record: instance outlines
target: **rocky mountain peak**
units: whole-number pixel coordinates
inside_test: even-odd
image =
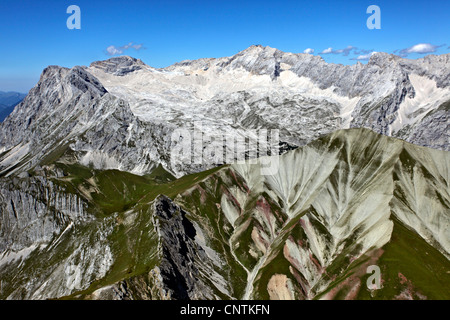
[[[92,93],[93,96],[103,96],[107,91],[103,86],[98,79],[88,72],[82,67],[76,66],[70,70],[66,78],[73,87],[85,93],[88,91]]]
[[[383,52],[375,52],[370,58],[368,63],[369,67],[371,65],[375,65],[381,67],[387,67],[392,66],[398,63],[402,58],[396,55]]]
[[[96,77],[86,71],[85,67],[80,66],[76,66],[70,69],[63,67],[51,65],[44,69],[41,75],[40,79],[35,88],[30,91],[30,95],[35,95],[35,94],[53,91],[65,91],[64,87],[70,87],[72,92],[76,91],[80,91],[83,93],[90,92],[93,97],[99,96],[103,96],[107,91]]]
[[[129,56],[122,56],[118,57],[114,57],[104,61],[98,61],[94,62],[89,66],[103,70],[104,72],[112,74],[118,76],[123,76],[132,72],[143,69],[146,65],[139,59],[134,58]]]

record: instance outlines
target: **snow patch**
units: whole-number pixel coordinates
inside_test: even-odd
[[[426,77],[415,74],[410,74],[409,77],[410,81],[414,88],[416,94],[415,94],[414,98],[406,97],[404,101],[400,105],[397,111],[397,117],[394,122],[390,126],[390,135],[394,134],[404,127],[418,122],[430,111],[438,107],[443,103],[450,100],[450,90],[446,88],[438,88],[435,81]]]
[[[34,244],[29,247],[23,249],[17,252],[11,251],[12,250],[7,250],[0,254],[0,266],[2,266],[18,260],[24,260],[35,250],[41,246],[37,244]]]
[[[119,169],[120,171],[120,163],[114,158],[110,157],[106,154],[102,152],[98,151],[87,151],[85,155],[80,159],[80,163],[85,166],[89,166],[91,165],[96,169],[101,169],[105,170],[110,169]]]

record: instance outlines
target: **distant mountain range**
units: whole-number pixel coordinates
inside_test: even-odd
[[[173,147],[171,136],[176,129],[194,130],[195,122],[200,122],[205,133],[217,132],[236,139],[245,135],[245,130],[278,129],[281,141],[293,146],[302,146],[315,139],[339,129],[365,127],[379,133],[399,138],[415,144],[449,151],[448,113],[450,100],[450,54],[426,57],[416,60],[410,60],[386,53],[375,53],[366,65],[359,63],[349,66],[326,63],[321,57],[305,54],[286,53],[270,47],[253,46],[230,57],[180,62],[163,69],[155,69],[136,59],[126,56],[95,62],[89,67],[77,66],[71,69],[52,65],[44,70],[37,86],[32,89],[22,104],[0,128],[0,149],[14,151],[0,160],[0,173],[9,170],[19,171],[35,166],[45,157],[61,148],[69,148],[79,163],[90,164],[99,169],[119,169],[142,175],[149,173],[160,164],[177,177],[211,168],[218,164],[212,156],[206,156],[202,164],[171,161],[169,155]]]
[[[6,92],[0,91],[0,122],[1,122],[13,111],[15,106],[21,102],[26,96],[27,95],[22,93],[16,92]]]

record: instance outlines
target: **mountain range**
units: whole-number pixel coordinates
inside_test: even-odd
[[[415,61],[384,53],[373,54],[368,63],[348,66],[326,63],[322,58],[308,54],[286,53],[270,47],[253,46],[230,57],[183,61],[163,69],[151,67],[127,55],[72,68],[49,66],[43,72],[38,83],[0,126],[0,298],[11,299],[449,299],[450,279],[449,244],[450,200],[450,152],[448,122],[450,99],[450,55],[431,55]],[[277,130],[279,140],[267,141],[278,153],[263,154],[261,145],[246,150],[246,161],[216,157],[230,147],[202,153],[202,162],[189,161],[173,152],[177,130],[222,136],[233,141],[256,140],[248,132]],[[369,266],[380,267],[382,288],[366,287]],[[275,170],[261,175],[264,164],[277,162]]]

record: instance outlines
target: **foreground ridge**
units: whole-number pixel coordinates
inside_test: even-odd
[[[62,158],[20,177],[5,177],[1,179],[0,193],[2,208],[0,274],[2,281],[1,298],[16,299],[72,298],[97,299],[399,299],[448,299],[450,246],[447,234],[450,217],[449,173],[450,161],[448,152],[417,146],[364,129],[339,130],[277,157],[280,168],[272,175],[261,175],[259,170],[264,160],[228,165],[176,179],[161,167],[150,176],[140,177],[118,170],[99,170],[69,163]],[[381,288],[367,288],[367,267],[377,265],[381,272]],[[46,190],[36,191],[36,186],[42,186]]]

